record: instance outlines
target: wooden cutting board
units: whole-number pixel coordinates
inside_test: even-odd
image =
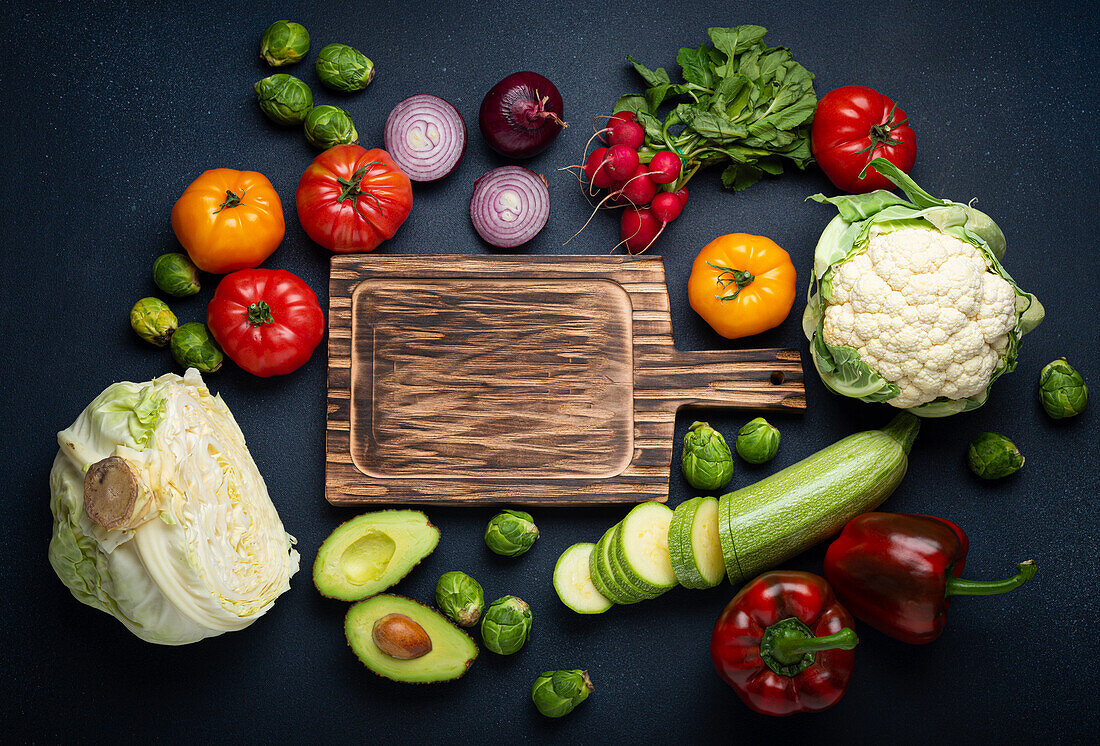
[[[330,281],[326,496],[332,504],[592,504],[667,499],[676,410],[684,406],[801,410],[806,406],[798,350],[679,351],[674,347],[663,261],[659,258],[568,256],[354,256],[332,258]]]

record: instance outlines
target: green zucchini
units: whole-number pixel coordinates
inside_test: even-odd
[[[635,573],[631,573],[624,567],[621,546],[622,524],[618,523],[609,530],[607,543],[608,561],[613,579],[636,601],[653,599],[662,594],[666,589],[653,585],[643,580]]]
[[[694,589],[710,588],[719,584],[726,575],[726,570],[718,530],[718,499],[700,496],[686,501],[675,509],[669,528],[668,543],[670,559],[675,575],[681,586]]]
[[[571,546],[563,552],[556,564],[553,576],[553,586],[560,600],[573,611],[583,614],[596,614],[605,612],[612,606],[612,602],[601,593],[592,582],[590,571],[590,561],[595,545],[591,543],[579,543]]]
[[[644,502],[634,507],[619,525],[617,540],[612,548],[614,556],[627,579],[644,590],[660,593],[678,584],[670,561],[668,543],[668,529],[674,512],[664,504],[656,502]]]
[[[591,573],[593,582],[597,589],[614,603],[622,605],[630,604],[641,600],[636,594],[630,593],[617,579],[612,572],[608,547],[613,529],[609,529],[596,544],[595,548],[591,557]]]
[[[838,531],[854,516],[875,509],[895,490],[906,472],[908,452],[919,430],[919,418],[909,413],[899,413],[884,429],[856,433],[754,484],[722,496],[719,500],[719,534],[728,576],[732,584],[739,584],[803,551]]]

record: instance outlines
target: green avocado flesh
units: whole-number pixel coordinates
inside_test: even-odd
[[[401,682],[426,683],[453,680],[462,676],[477,657],[479,649],[471,638],[433,609],[405,597],[388,594],[379,594],[353,605],[348,611],[345,622],[345,630],[348,643],[360,660],[372,671],[380,676]],[[373,633],[375,622],[390,614],[402,614],[421,626],[431,641],[431,650],[421,657],[410,659],[395,658],[380,650],[374,640]]]
[[[324,541],[318,551],[313,570],[314,583],[322,595],[339,600],[355,601],[370,597],[394,585],[435,548],[441,534],[422,512],[407,510],[388,510],[366,513],[342,524]]]

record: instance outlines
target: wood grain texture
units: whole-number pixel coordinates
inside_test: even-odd
[[[658,257],[334,256],[330,274],[329,355],[326,498],[334,504],[382,503],[537,504],[574,505],[667,499],[675,414],[681,406],[804,409],[800,356],[796,350],[676,351],[673,341],[663,263]]]

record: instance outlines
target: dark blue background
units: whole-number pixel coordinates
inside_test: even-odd
[[[1040,742],[1091,740],[1097,716],[1096,406],[1070,423],[1048,420],[1035,399],[1038,371],[1050,359],[1066,355],[1094,385],[1100,380],[1097,350],[1097,21],[1091,4],[733,2],[568,4],[537,0],[527,3],[8,3],[0,13],[3,107],[2,289],[4,488],[0,712],[7,736],[30,740],[406,741],[829,741],[914,743],[957,740]],[[141,643],[113,619],[74,601],[45,561],[50,529],[47,478],[58,432],[111,381],[147,379],[175,368],[169,356],[138,341],[126,325],[131,303],[155,290],[148,270],[155,256],[178,248],[167,219],[173,201],[202,170],[218,166],[262,171],[282,194],[287,217],[287,238],[265,266],[292,270],[326,298],[328,253],[305,238],[292,207],[296,180],[315,153],[297,130],[275,127],[258,111],[250,85],[270,72],[257,57],[261,31],[278,17],[300,20],[313,35],[308,61],[289,70],[311,85],[318,101],[347,107],[366,146],[380,145],[384,119],[395,102],[426,91],[453,101],[472,127],[466,160],[443,184],[418,189],[411,218],[381,250],[388,253],[487,253],[469,225],[467,201],[474,178],[504,161],[490,154],[476,130],[476,107],[491,84],[516,69],[535,69],[558,83],[572,127],[529,165],[549,177],[554,211],[547,229],[524,250],[530,253],[603,253],[617,241],[617,219],[601,215],[567,248],[561,244],[586,218],[586,204],[561,166],[576,162],[593,121],[625,91],[641,90],[625,56],[673,69],[677,48],[705,41],[705,27],[757,23],[815,74],[818,95],[848,82],[872,85],[897,99],[919,134],[916,180],[934,195],[979,202],[1008,236],[1007,268],[1046,304],[1047,320],[1024,342],[1017,372],[999,381],[986,408],[923,426],[906,479],[885,508],[950,516],[971,533],[970,577],[998,578],[1029,556],[1042,568],[1033,583],[1006,597],[957,601],[944,637],[928,647],[907,647],[861,625],[857,669],[845,699],[828,713],[775,720],[750,713],[712,671],[707,650],[711,626],[733,590],[685,591],[595,617],[576,616],[559,605],[549,581],[555,559],[570,543],[597,538],[623,508],[536,510],[542,537],[529,554],[513,562],[489,555],[480,538],[489,509],[429,509],[444,535],[438,549],[395,590],[426,602],[441,572],[461,568],[480,578],[491,598],[513,592],[531,602],[536,620],[530,645],[512,658],[484,653],[464,679],[441,686],[404,686],[379,679],[362,667],[342,640],[343,603],[322,599],[308,575],[320,540],[357,511],[332,509],[323,499],[325,353],[289,377],[261,381],[230,365],[207,379],[235,411],[288,530],[299,538],[303,570],[271,612],[247,630],[179,649]],[[732,194],[721,191],[716,171],[693,179],[689,207],[662,239],[676,339],[683,349],[805,345],[798,323],[802,300],[779,330],[732,344],[716,336],[688,307],[685,288],[692,258],[711,237],[737,230],[770,236],[791,253],[805,283],[817,236],[835,211],[803,200],[832,187],[815,167]],[[890,410],[834,397],[822,388],[807,359],[807,412],[773,418],[784,434],[779,456],[764,468],[739,465],[732,486],[741,487],[852,432],[887,421]],[[529,703],[528,686],[542,669],[587,667],[597,691],[561,722],[542,719]],[[317,49],[332,41],[351,43],[376,61],[378,76],[366,92],[343,97],[321,88],[312,69]],[[1028,457],[1022,472],[1000,483],[981,483],[963,465],[965,443],[986,428],[1007,433]],[[207,277],[202,295],[172,304],[182,321],[200,320],[217,278]],[[752,414],[711,412],[702,415],[730,434]],[[820,572],[821,548],[788,564]],[[674,467],[670,505],[691,494]],[[694,416],[684,411],[678,421],[678,440]]]

